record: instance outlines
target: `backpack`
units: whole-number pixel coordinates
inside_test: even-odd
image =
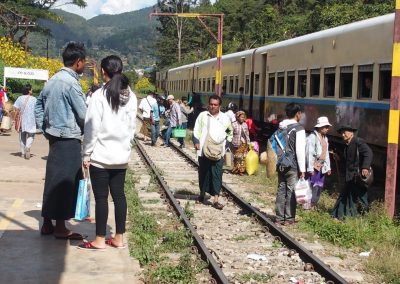
[[[295,149],[296,137],[296,133],[303,128],[299,123],[295,123],[288,126],[284,129],[278,129],[273,135],[273,143],[276,143],[275,152],[277,155],[277,170],[280,172],[285,172],[291,169],[297,169],[297,162]]]

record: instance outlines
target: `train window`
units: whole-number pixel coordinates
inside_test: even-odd
[[[249,75],[246,75],[245,88],[245,94],[249,94],[250,79]]]
[[[234,76],[230,76],[229,79],[229,93],[233,93],[234,89]]]
[[[334,97],[335,91],[335,67],[328,67],[330,68],[325,68],[324,88],[324,96],[327,97]]]
[[[388,63],[389,64],[381,64],[380,66],[379,81],[380,82],[379,87],[379,98],[383,100],[387,100],[390,99],[391,91],[392,69],[392,64]]]
[[[363,65],[359,66],[358,87],[358,97],[361,99],[365,99],[372,98],[373,75],[373,65],[371,64],[369,65]]]
[[[239,76],[236,75],[235,78],[235,93],[238,93],[239,85]]]
[[[270,73],[269,75],[268,90],[268,94],[269,96],[273,96],[275,92],[275,73]]]
[[[215,90],[215,82],[216,80],[214,76],[212,79],[212,90],[210,91],[214,92]]]
[[[201,91],[201,85],[202,81],[201,77],[198,81],[198,91]]]
[[[298,73],[298,97],[300,97],[304,98],[306,95],[307,77],[307,71],[305,70],[299,70]]]
[[[293,71],[288,71],[287,74],[287,96],[294,96],[295,84],[295,72]]]
[[[206,92],[206,78],[203,78],[203,87],[202,91],[205,92]]]
[[[277,86],[277,95],[279,96],[283,96],[284,94],[284,72],[280,72],[278,73]]]
[[[212,91],[211,88],[211,79],[207,79],[207,92],[211,92]]]
[[[260,80],[260,74],[255,74],[255,85],[254,94],[257,95],[259,94]]]
[[[226,88],[225,89],[225,93],[227,89],[226,90],[227,86],[227,78],[225,75],[223,78],[223,82],[222,89]]]
[[[353,73],[353,67],[351,66],[343,66],[345,67],[341,67],[340,76],[340,97],[349,98],[353,97],[352,96]]]
[[[310,85],[310,96],[317,97],[319,96],[320,86],[320,69],[313,69],[311,70]]]

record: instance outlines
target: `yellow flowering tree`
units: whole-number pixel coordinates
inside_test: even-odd
[[[135,84],[135,88],[133,89],[139,93],[146,93],[150,91],[155,91],[155,86],[150,82],[149,78],[145,77],[142,77],[142,78],[138,80],[139,81]]]

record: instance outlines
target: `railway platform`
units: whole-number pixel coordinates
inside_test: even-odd
[[[39,231],[41,224],[41,206],[48,144],[45,138],[41,135],[36,136],[31,152],[31,160],[26,160],[19,156],[19,146],[17,134],[14,132],[9,135],[0,135],[0,161],[1,165],[0,184],[0,274],[2,283],[124,283],[140,283],[140,267],[138,262],[129,256],[129,248],[119,249],[108,248],[104,251],[98,252],[77,250],[77,246],[82,241],[74,241],[58,240],[51,236],[41,236]],[[95,237],[95,225],[89,222],[75,222],[71,220],[68,225],[71,230],[87,235],[89,240]],[[113,203],[109,204],[109,221],[111,232],[114,227]],[[94,203],[92,197],[92,216],[94,216]]]

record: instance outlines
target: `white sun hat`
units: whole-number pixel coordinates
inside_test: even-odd
[[[316,123],[315,128],[319,128],[325,126],[332,126],[329,122],[328,118],[324,116],[320,117],[317,120],[317,125]]]

